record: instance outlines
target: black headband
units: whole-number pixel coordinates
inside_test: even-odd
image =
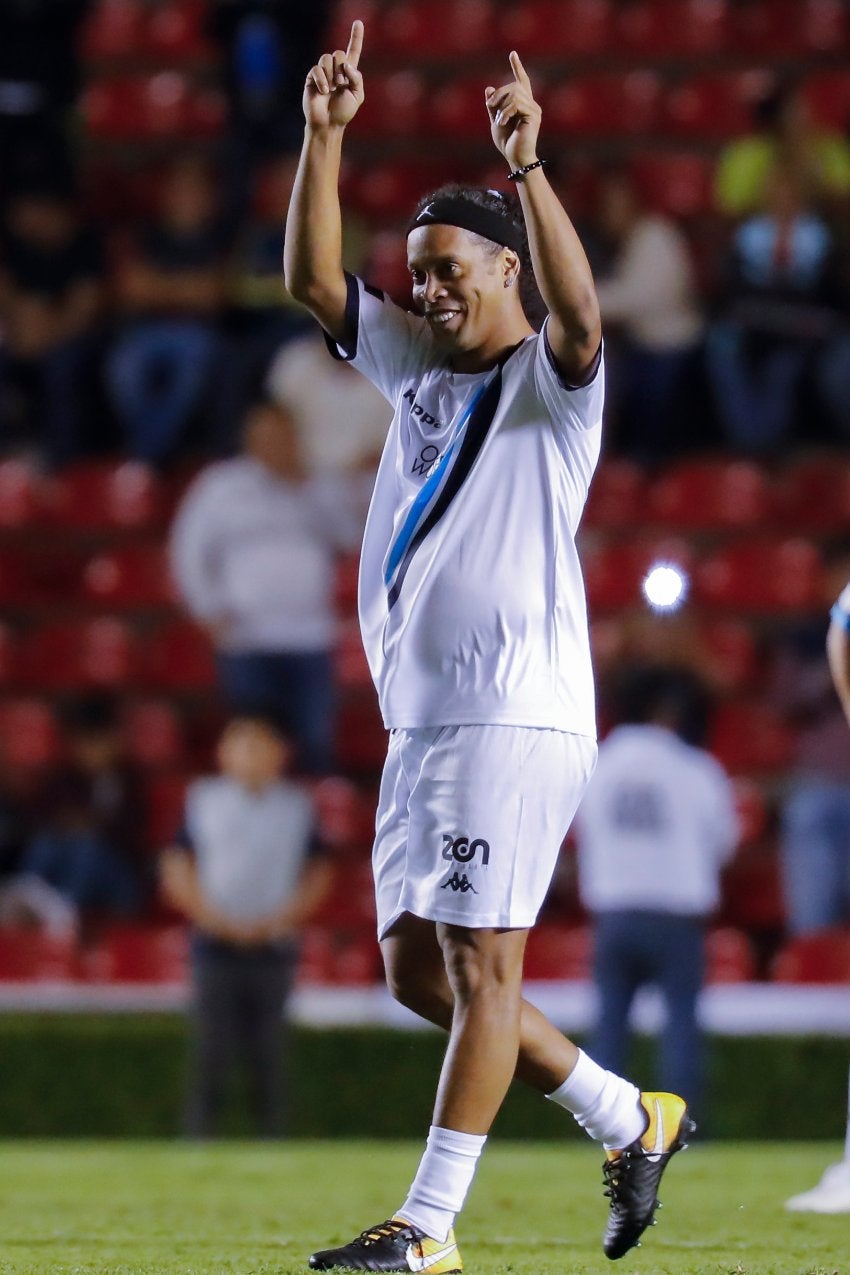
[[[407,229],[408,234],[416,228],[433,224],[447,224],[469,231],[510,249],[521,257],[523,248],[522,233],[510,217],[466,199],[450,196],[441,196],[426,204],[410,222]]]

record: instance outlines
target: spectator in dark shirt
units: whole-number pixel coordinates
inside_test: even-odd
[[[218,324],[224,305],[227,238],[218,214],[215,189],[208,166],[200,158],[180,157],[171,164],[162,183],[159,219],[137,234],[116,275],[117,301],[126,318],[126,328],[109,353],[106,368],[108,387],[132,455],[153,463],[162,462],[176,449],[211,385],[218,344]]]
[[[707,366],[723,432],[730,443],[745,451],[760,452],[786,439],[796,420],[804,374],[810,372],[818,381],[827,409],[839,424],[850,430],[850,410],[847,406],[846,384],[850,371],[850,331],[847,324],[847,301],[841,289],[834,238],[826,221],[804,202],[799,184],[791,169],[776,167],[769,180],[765,211],[744,221],[734,235],[720,315],[710,330],[707,345]]]
[[[81,912],[90,909],[129,916],[139,911],[146,896],[141,842],[144,806],[139,776],[126,757],[117,709],[110,699],[95,697],[77,702],[66,715],[67,761],[47,776],[33,804],[33,816],[37,829],[22,858],[19,872],[45,880]]]
[[[103,300],[103,265],[99,242],[91,229],[84,225],[72,191],[45,174],[32,179],[9,198],[0,230],[0,323],[4,336],[0,351],[0,388],[6,437],[44,446],[50,459],[58,464],[68,460],[84,447],[83,431],[89,414],[86,390],[91,388],[98,342],[97,324]]]

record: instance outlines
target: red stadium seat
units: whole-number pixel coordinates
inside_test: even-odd
[[[814,120],[820,127],[845,132],[850,124],[850,71],[843,70],[821,72],[810,77],[804,85],[804,96]]]
[[[850,929],[836,927],[818,931],[792,939],[783,948],[776,957],[771,970],[771,978],[776,982],[827,984],[847,984],[850,980]]]
[[[92,137],[110,140],[142,138],[146,132],[144,105],[140,82],[137,77],[129,78],[114,78],[90,80],[85,88],[80,101],[80,111],[86,129]]]
[[[73,935],[63,935],[51,934],[40,928],[20,926],[0,929],[0,981],[65,981],[73,978],[76,970],[76,941]]]
[[[7,689],[16,685],[19,681],[21,665],[21,646],[17,634],[5,624],[0,624],[0,689]]]
[[[767,830],[769,814],[766,796],[761,784],[751,779],[739,778],[734,782],[735,802],[740,828],[740,840],[742,844],[754,843],[764,836]]]
[[[500,9],[497,21],[497,38],[502,49],[518,49],[523,57],[547,56],[570,56],[605,52],[609,41],[612,7],[609,0],[519,0]]]
[[[339,850],[353,851],[362,856],[364,852],[368,852],[374,838],[376,800],[373,793],[365,794],[350,780],[337,776],[329,776],[312,783],[310,790],[315,806],[317,822],[322,842]]]
[[[383,724],[373,690],[365,690],[349,694],[343,700],[337,717],[336,740],[336,755],[341,766],[347,771],[373,773],[382,767],[386,755],[387,743],[387,731]]]
[[[594,528],[633,527],[643,515],[646,490],[646,475],[640,466],[627,460],[609,459],[600,464],[593,478],[583,516],[583,525]]]
[[[723,874],[723,898],[722,915],[725,922],[750,932],[780,932],[785,923],[784,899],[777,855],[771,847],[757,845],[739,850]]]
[[[371,675],[363,646],[358,622],[353,619],[338,627],[333,656],[334,672],[336,684],[343,688],[363,688],[372,686]]]
[[[569,927],[543,922],[529,932],[524,965],[524,977],[530,980],[585,980],[591,976],[592,964],[592,932],[588,926]]]
[[[137,609],[171,607],[177,602],[166,549],[158,546],[135,546],[102,553],[90,559],[83,571],[83,592],[86,598],[99,605],[117,609]]]
[[[487,125],[485,98],[485,89],[493,83],[493,76],[482,73],[464,77],[456,75],[433,87],[426,100],[426,120],[428,129],[440,136],[450,138],[466,135],[473,135]]]
[[[212,647],[209,637],[200,627],[189,621],[178,620],[166,625],[155,633],[148,642],[142,673],[144,684],[158,690],[185,691],[209,690],[216,685],[216,672]]]
[[[756,975],[756,966],[752,947],[745,933],[741,930],[730,927],[719,927],[708,930],[706,937],[706,970],[705,981],[709,984],[724,984],[751,981]]]
[[[426,97],[426,86],[422,75],[410,68],[385,74],[378,73],[369,77],[368,91],[356,118],[359,133],[377,137],[402,136],[408,139],[417,135],[420,129]]]
[[[139,662],[138,640],[134,632],[120,619],[108,616],[90,620],[50,623],[28,635],[22,661],[26,684],[36,691],[51,691],[122,687],[131,684],[138,670]]]
[[[651,210],[686,219],[710,211],[713,201],[714,160],[709,157],[691,152],[664,152],[644,151],[633,160],[632,171],[641,197]]]
[[[736,702],[723,704],[714,714],[709,733],[709,747],[729,771],[736,774],[767,772],[779,772],[788,767],[792,759],[795,741],[794,732],[781,716],[767,706],[759,703]]]
[[[180,136],[197,138],[217,136],[223,128],[226,120],[226,103],[224,97],[216,90],[197,85],[176,70],[165,70],[145,79],[140,83],[140,97],[144,133],[149,137],[165,137]]]
[[[140,462],[128,461],[117,465],[106,462],[79,463],[45,482],[42,497],[46,516],[53,525],[84,530],[147,530],[161,525],[164,512],[164,494],[162,485],[154,471]]]
[[[762,539],[734,544],[712,554],[699,563],[695,572],[694,587],[696,598],[706,605],[759,613],[784,613],[805,610],[818,610],[822,605],[821,575],[822,571],[819,555],[814,544],[802,538]]]
[[[0,529],[13,531],[29,529],[38,522],[40,514],[40,479],[35,469],[25,461],[11,459],[0,461]]]
[[[338,614],[356,616],[357,610],[357,598],[359,563],[359,556],[350,555],[339,558],[336,569],[334,596],[336,610]]]
[[[168,62],[209,58],[214,55],[214,50],[207,38],[204,29],[208,7],[204,0],[168,0],[150,8],[144,31],[144,46],[149,55]]]
[[[144,5],[140,0],[100,0],[92,9],[81,31],[79,45],[80,52],[83,58],[89,60],[103,60],[135,56],[139,50],[143,27]]]
[[[0,702],[0,755],[4,766],[10,769],[27,771],[40,769],[56,761],[60,752],[60,740],[56,721],[50,706],[43,701],[32,699],[18,699]]]
[[[314,918],[316,923],[342,929],[374,924],[375,913],[374,885],[368,848],[362,851],[358,857],[340,858],[335,861],[333,882],[330,890],[317,911]]]
[[[712,684],[729,692],[737,692],[752,686],[760,671],[759,653],[753,629],[745,623],[734,618],[710,619],[701,622],[698,633],[699,644],[712,670]]]
[[[746,133],[752,126],[752,108],[754,102],[767,86],[766,74],[761,71],[742,72],[697,76],[674,84],[666,93],[662,109],[663,125],[676,136],[721,139]]]
[[[844,454],[831,454],[820,457],[798,461],[787,469],[777,482],[778,498],[783,524],[792,530],[804,533],[840,533],[850,526],[850,460]]]
[[[379,231],[373,235],[369,246],[368,263],[365,273],[369,283],[385,292],[395,301],[405,309],[409,309],[411,304],[411,277],[407,266],[406,237],[402,232],[387,230]]]
[[[569,78],[562,83],[554,83],[540,92],[547,129],[558,136],[602,135],[638,133],[643,135],[655,127],[660,106],[660,85],[654,73],[635,69],[623,75],[607,74]]]
[[[85,956],[84,971],[87,981],[113,983],[184,983],[188,975],[189,940],[187,929],[182,925],[157,926],[131,925],[117,925],[104,932],[95,948]]]
[[[647,58],[705,55],[722,52],[728,38],[728,10],[725,0],[626,0],[616,11],[612,47],[632,55]]]
[[[370,27],[367,37],[370,53],[383,53],[403,56],[407,62],[416,59],[446,59],[479,55],[493,48],[495,36],[494,12],[490,0],[397,0],[379,11],[374,27]]]
[[[692,553],[691,547],[682,541],[670,539],[659,539],[620,544],[587,544],[582,549],[582,561],[586,583],[588,602],[591,610],[626,607],[643,603],[641,585],[650,567],[659,563],[678,565],[687,573],[691,571]]]
[[[682,462],[665,469],[657,480],[649,485],[646,511],[650,519],[667,525],[705,529],[748,528],[756,526],[766,521],[771,511],[771,495],[764,471],[756,464],[745,461],[698,460]]]
[[[744,52],[763,59],[781,56],[800,58],[811,52],[846,52],[847,24],[846,6],[839,0],[749,0],[733,7],[732,14],[734,46]]]
[[[365,216],[383,223],[409,217],[418,199],[447,180],[446,166],[426,160],[417,163],[399,160],[362,166],[352,173],[348,195],[351,205]]]
[[[172,844],[184,821],[186,791],[189,781],[183,774],[170,772],[150,778],[147,787],[147,815],[146,840],[149,847],[157,852]]]
[[[173,706],[165,700],[147,700],[130,705],[125,712],[126,734],[130,756],[140,765],[150,768],[179,766],[185,759],[185,741],[182,721]]]

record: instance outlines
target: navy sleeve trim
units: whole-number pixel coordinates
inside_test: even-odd
[[[543,333],[544,348],[550,365],[557,376],[562,388],[569,391],[573,391],[585,388],[592,383],[598,372],[602,356],[602,345],[601,341],[584,378],[579,383],[572,383],[566,380],[551,347],[548,336],[548,324],[544,324]]]
[[[345,333],[343,339],[338,342],[326,332],[324,332],[325,341],[332,356],[339,361],[350,361],[356,356],[358,343],[359,327],[359,293],[358,282],[355,276],[346,271],[345,276],[347,288],[347,296],[345,310]]]
[[[174,837],[172,844],[178,847],[194,857],[195,853],[195,847],[191,835],[189,831],[187,822],[184,821]]]

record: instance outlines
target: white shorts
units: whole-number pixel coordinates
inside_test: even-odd
[[[493,725],[465,725],[392,731],[380,789],[373,857],[379,939],[404,914],[475,928],[528,928],[533,925],[547,893],[562,842],[595,766],[597,747],[594,739],[555,730]]]

